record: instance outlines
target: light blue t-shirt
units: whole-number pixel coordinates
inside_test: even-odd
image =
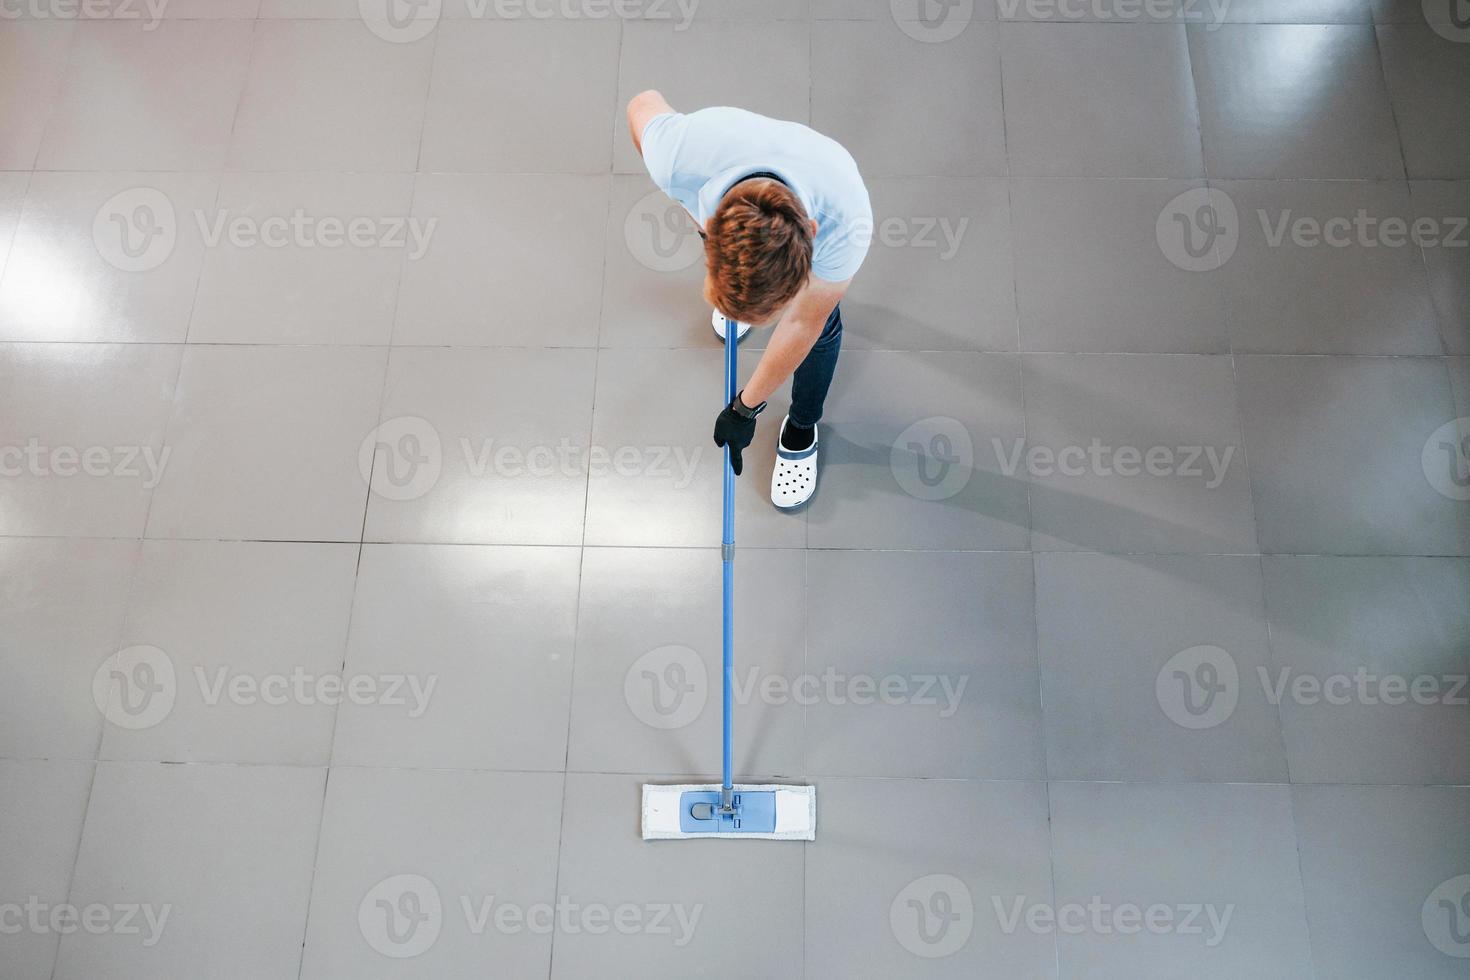
[[[813,249],[813,276],[827,282],[840,282],[852,278],[864,260],[872,234],[872,213],[867,191],[853,157],[837,142],[801,124],[773,119],[735,107],[711,107],[687,114],[665,113],[647,122],[640,141],[649,174],[660,189],[685,207],[702,227],[713,214],[725,192],[737,181],[755,172],[775,173],[791,188],[818,226]]]

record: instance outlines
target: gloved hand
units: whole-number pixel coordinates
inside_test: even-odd
[[[749,446],[755,433],[757,416],[766,407],[764,402],[753,408],[745,406],[738,394],[717,417],[714,429],[714,440],[717,447],[729,446],[731,467],[735,475],[740,476],[743,467],[742,451]]]

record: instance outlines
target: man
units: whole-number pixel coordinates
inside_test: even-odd
[[[716,446],[729,446],[733,472],[742,473],[742,452],[750,443],[767,398],[790,376],[793,380],[790,412],[781,427],[771,497],[777,508],[793,509],[809,501],[816,485],[819,420],[840,352],[842,325],[839,303],[866,254],[873,226],[868,194],[852,156],[836,142],[800,124],[767,118],[741,109],[717,107],[686,114],[676,113],[659,92],[650,90],[635,96],[626,107],[630,132],[656,185],[685,207],[702,228],[707,268],[703,295],[714,306],[714,329],[723,340],[725,316],[738,322],[737,342],[751,327],[780,317],[767,348],[746,385],[717,417],[714,432]]]

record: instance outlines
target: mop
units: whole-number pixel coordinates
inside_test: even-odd
[[[728,446],[724,447],[722,564],[723,568],[723,778],[721,784],[644,785],[642,793],[642,839],[742,838],[802,840],[815,840],[816,799],[814,786],[774,784],[732,784],[733,634],[734,476]],[[736,397],[738,324],[727,320],[725,334],[725,405]]]

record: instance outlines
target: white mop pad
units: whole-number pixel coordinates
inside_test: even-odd
[[[720,792],[721,786],[717,784],[644,785],[642,795],[642,836],[644,840],[692,839],[703,838],[797,840],[814,840],[816,825],[816,795],[814,786],[775,784],[735,784],[734,792],[775,792],[776,822],[774,831],[765,833],[747,832],[730,833],[708,832],[686,832],[681,829],[680,799],[685,792]]]

